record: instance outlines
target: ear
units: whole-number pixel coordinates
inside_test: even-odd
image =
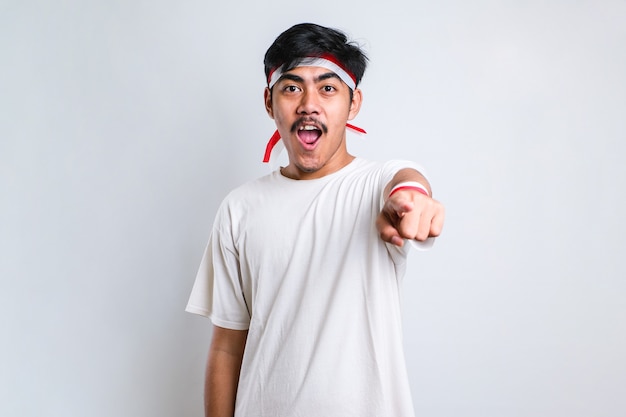
[[[272,94],[270,89],[266,87],[264,93],[264,99],[266,112],[267,112],[270,118],[274,119],[273,111],[272,106]]]
[[[350,104],[350,109],[349,113],[348,120],[351,120],[355,118],[358,114],[360,110],[362,101],[362,91],[358,88],[354,90],[352,100]]]

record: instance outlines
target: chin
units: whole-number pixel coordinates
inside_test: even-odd
[[[295,155],[295,158],[289,158],[292,165],[299,170],[303,172],[314,172],[322,168],[325,164],[321,161],[319,157],[314,155]]]
[[[314,173],[318,171],[323,167],[322,165],[314,164],[302,165],[304,164],[295,164],[295,167],[300,171],[306,173]]]

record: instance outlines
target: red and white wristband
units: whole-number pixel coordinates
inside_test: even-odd
[[[419,192],[429,197],[429,193],[426,187],[418,182],[414,181],[408,181],[406,182],[402,182],[394,186],[391,190],[387,198],[391,197],[395,193],[401,190],[414,190]]]

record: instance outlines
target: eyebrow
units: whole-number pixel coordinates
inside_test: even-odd
[[[328,79],[335,78],[341,81],[341,79],[338,75],[333,72],[330,72],[319,75],[313,82],[318,83]],[[305,80],[301,77],[294,74],[286,73],[281,75],[279,82],[285,79],[290,80],[296,82],[303,83]]]

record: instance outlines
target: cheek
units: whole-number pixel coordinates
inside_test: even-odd
[[[333,115],[332,120],[333,125],[344,126],[349,117],[350,109],[343,102],[335,105],[333,107],[328,109],[330,111],[326,114]]]
[[[286,128],[290,126],[291,124],[287,118],[282,114],[279,112],[274,112],[274,121],[278,128]]]
[[[278,102],[274,102],[273,109],[272,108],[273,117],[277,122],[287,120],[289,115],[292,111],[290,108],[283,103]]]

